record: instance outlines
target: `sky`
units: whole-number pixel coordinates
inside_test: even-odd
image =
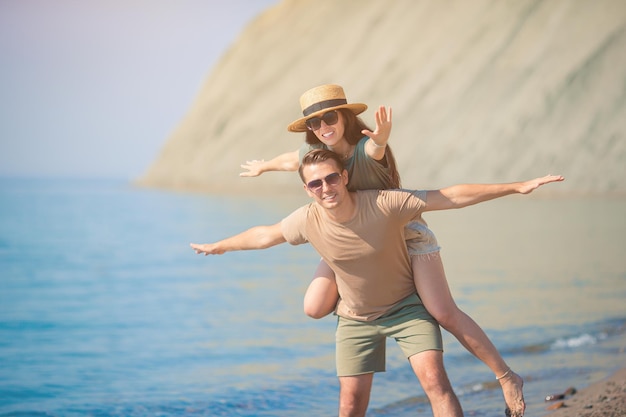
[[[54,0],[0,0],[0,176],[106,178],[135,179],[144,173],[190,107],[212,68],[249,21],[279,0]]]

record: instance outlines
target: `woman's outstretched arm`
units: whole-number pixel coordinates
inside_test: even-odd
[[[260,175],[265,172],[274,171],[297,171],[299,167],[299,150],[288,152],[277,156],[269,161],[261,160],[253,160],[247,161],[240,167],[247,170],[238,174],[242,177],[255,177]]]

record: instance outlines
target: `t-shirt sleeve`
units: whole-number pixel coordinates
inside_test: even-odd
[[[416,200],[413,202],[417,205],[420,212],[421,213],[426,205],[427,191],[423,190],[411,190],[409,191]]]
[[[405,221],[416,220],[420,218],[426,205],[426,191],[420,190],[412,190],[400,189],[398,190],[386,190],[382,192],[392,208],[394,208],[399,216]]]
[[[281,227],[282,233],[288,243],[292,245],[296,245],[308,243],[308,240],[305,229],[308,207],[309,206],[304,206],[292,212],[292,213],[281,221]]]
[[[365,149],[365,145],[370,138],[365,136],[357,143],[353,158],[347,161],[346,168],[349,174],[349,178],[348,189],[351,191],[362,190],[389,189],[391,182],[391,173],[388,164],[375,160],[368,155]]]

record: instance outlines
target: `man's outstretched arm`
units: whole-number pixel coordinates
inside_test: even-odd
[[[261,249],[268,248],[286,242],[286,240],[282,233],[281,223],[269,226],[259,226],[253,227],[241,233],[214,243],[200,244],[191,243],[190,246],[197,254],[212,255],[233,251]]]
[[[563,181],[565,177],[558,175],[549,175],[526,181],[510,183],[496,184],[462,184],[444,188],[440,190],[428,191],[425,211],[444,210],[449,209],[460,208],[487,201],[512,194],[528,194],[543,185],[550,183]]]

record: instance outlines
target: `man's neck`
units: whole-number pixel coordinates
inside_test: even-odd
[[[357,208],[356,197],[356,192],[350,192],[347,194],[348,198],[343,201],[343,203],[336,207],[331,209],[325,208],[324,211],[330,220],[339,223],[344,223],[350,220],[355,216]]]

